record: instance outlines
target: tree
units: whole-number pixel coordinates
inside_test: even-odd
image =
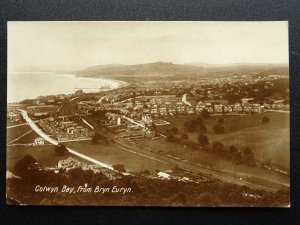
[[[264,124],[269,123],[270,122],[270,118],[268,117],[264,117],[261,119],[261,123]]]
[[[102,143],[107,144],[108,142],[108,141],[107,137],[101,134],[100,133],[98,141]]]
[[[179,129],[176,127],[172,127],[170,130],[171,134],[176,135],[179,133]]]
[[[225,118],[221,117],[217,120],[217,123],[222,124],[224,124],[224,119]]]
[[[184,132],[181,136],[182,139],[185,140],[189,139],[189,136],[185,133]]]
[[[210,115],[207,109],[204,108],[201,112],[201,117],[205,119],[206,119],[210,117]]]
[[[209,140],[207,136],[202,134],[201,133],[198,137],[198,143],[203,146],[205,146],[209,144]]]
[[[151,129],[155,131],[157,131],[157,127],[154,122],[153,122],[151,126]]]
[[[222,124],[218,123],[214,125],[213,128],[214,132],[217,134],[221,134],[225,132],[224,126]]]
[[[238,150],[236,146],[232,145],[230,145],[229,148],[229,152],[232,153],[239,151]]]
[[[96,132],[92,137],[92,143],[94,144],[98,143],[98,139],[97,134]]]
[[[31,155],[30,154],[26,154],[21,160],[17,161],[17,162],[14,167],[14,172],[17,176],[21,176],[22,177],[27,174],[29,170],[33,168],[36,163],[36,159]]]
[[[24,162],[28,165],[32,165],[36,163],[36,159],[31,155],[30,154],[26,154],[23,158]]]
[[[244,161],[250,166],[254,166],[255,164],[254,155],[251,149],[247,147],[246,149],[245,147],[243,154],[244,152]]]
[[[168,133],[166,138],[168,142],[174,142],[175,140],[175,138],[173,134],[169,133],[169,135]]]
[[[249,155],[253,154],[251,149],[247,147],[244,149],[244,155]]]
[[[114,169],[120,172],[125,172],[126,170],[125,171],[125,166],[122,164],[116,164],[112,166],[113,168]]]
[[[203,124],[203,119],[200,117],[199,116],[196,120],[197,123],[199,124]]]
[[[184,129],[189,132],[193,132],[197,130],[198,130],[202,133],[206,133],[207,131],[207,129],[203,123],[203,121],[199,116],[197,119],[186,121],[184,124]]]
[[[191,120],[184,123],[184,129],[188,131],[188,132],[192,132],[196,131],[196,130],[198,126],[197,127],[197,122],[193,120]]]
[[[92,143],[96,144],[100,142],[103,143],[107,144],[108,142],[107,137],[105,137],[105,136],[101,134],[96,132],[92,137]]]
[[[198,129],[200,133],[206,133],[207,131],[207,129],[204,124],[199,124],[199,125]]]
[[[237,164],[240,164],[242,161],[242,155],[240,151],[236,151],[238,152],[234,152],[232,156],[232,161]]]
[[[212,150],[219,155],[224,155],[225,153],[225,148],[223,143],[218,141],[214,141],[212,144]]]
[[[58,155],[63,155],[67,153],[68,153],[68,149],[64,146],[66,145],[64,145],[60,143],[61,144],[58,144],[55,148],[55,153]]]

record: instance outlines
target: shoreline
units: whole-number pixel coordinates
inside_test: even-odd
[[[54,73],[53,74],[57,75],[66,76],[73,76],[74,78],[83,79],[98,80],[103,80],[115,82],[119,84],[120,84],[120,86],[116,88],[112,88],[112,89],[116,89],[121,87],[128,86],[129,84],[128,82],[121,80],[114,79],[109,77],[99,77],[90,75],[84,76],[79,74],[73,73],[66,73],[68,72],[61,73],[53,72]],[[42,73],[52,73],[52,72],[41,72]]]
[[[112,90],[128,86],[129,84],[128,82],[120,80],[116,80],[111,78],[98,77],[86,76],[78,76],[77,74],[64,72],[65,73],[51,72],[31,72],[25,71],[27,72],[14,72],[8,73],[8,79],[11,82],[19,82],[15,79],[18,79],[17,76],[23,76],[20,74],[25,74],[25,77],[30,75],[43,77],[41,76],[45,75],[45,82],[50,79],[51,80],[56,80],[53,82],[57,82],[56,79],[62,78],[63,82],[68,82],[69,77],[71,83],[74,82],[73,86],[68,87],[65,91],[63,89],[59,90],[53,90],[49,92],[47,88],[44,94],[41,90],[37,91],[34,95],[31,96],[29,95],[23,98],[19,96],[14,99],[10,100],[8,96],[14,96],[15,92],[15,88],[11,90],[8,89],[7,96],[7,104],[19,103],[25,100],[30,99],[36,99],[40,96],[47,96],[65,94],[65,95],[74,94],[76,88],[80,87],[81,83],[85,84],[82,89],[88,88],[93,89],[99,91],[88,91],[85,93],[96,93],[100,91],[107,86],[107,89]],[[23,90],[28,93],[28,88]],[[17,84],[16,86],[21,86],[21,83]],[[15,76],[19,73],[20,75]]]
[[[99,77],[91,75],[87,75],[75,74],[65,74],[68,75],[73,75],[77,78],[85,78],[98,80],[100,79],[113,81],[118,83],[121,85],[118,88],[124,87],[129,85],[129,83],[125,81],[116,79],[109,77]],[[116,88],[111,88],[114,89],[118,89]]]

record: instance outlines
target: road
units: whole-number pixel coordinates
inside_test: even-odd
[[[183,161],[172,157],[172,158],[154,153],[148,151],[143,149],[131,146],[125,143],[115,139],[115,143],[113,145],[121,149],[140,156],[163,163],[171,165],[174,167],[176,166],[187,171],[198,174],[208,175],[212,178],[225,182],[238,185],[243,185],[249,187],[249,188],[260,189],[268,191],[276,191],[279,189],[260,185],[249,181],[239,179],[239,178],[225,174],[221,171],[219,171],[205,167],[195,163]],[[49,142],[54,145],[58,145],[60,143],[53,139],[43,132],[30,118],[25,110],[20,110],[23,117],[28,123],[33,130],[39,135]],[[69,148],[67,148],[70,153],[78,157],[88,161],[105,168],[115,171],[113,167],[100,161],[94,159]],[[123,173],[124,175],[128,175],[128,173]]]
[[[187,98],[187,94],[184,94],[182,97],[182,102],[189,106],[192,106],[191,103],[188,102],[186,98]]]
[[[58,141],[50,137],[41,130],[32,120],[28,115],[26,110],[20,110],[22,116],[30,126],[36,133],[47,141],[54,145],[58,145],[59,143]],[[92,163],[108,169],[111,170],[115,171],[113,167],[107,164],[80,153],[76,151],[69,148],[67,148],[69,152],[70,153],[77,156],[78,157],[88,161]],[[128,175],[127,173],[123,173],[123,175]]]
[[[145,124],[139,123],[134,120],[123,115],[120,115],[120,117],[128,121],[129,121],[129,122],[141,127],[142,128],[146,128]]]
[[[289,115],[290,111],[280,110],[265,110],[268,112],[275,112],[284,113],[288,113]]]

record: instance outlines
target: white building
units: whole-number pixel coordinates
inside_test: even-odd
[[[44,145],[44,139],[41,137],[39,137],[34,140],[34,144],[35,146],[40,145]]]
[[[171,177],[171,175],[163,172],[158,172],[157,176],[158,176],[164,179],[170,179]]]

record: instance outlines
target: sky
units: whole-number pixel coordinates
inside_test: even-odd
[[[8,71],[29,71],[33,69],[41,71],[70,70],[79,70],[91,66],[109,64],[135,64],[155,62],[171,62],[180,64],[198,62],[213,64],[249,63],[288,63],[288,22],[279,22],[8,22]]]

